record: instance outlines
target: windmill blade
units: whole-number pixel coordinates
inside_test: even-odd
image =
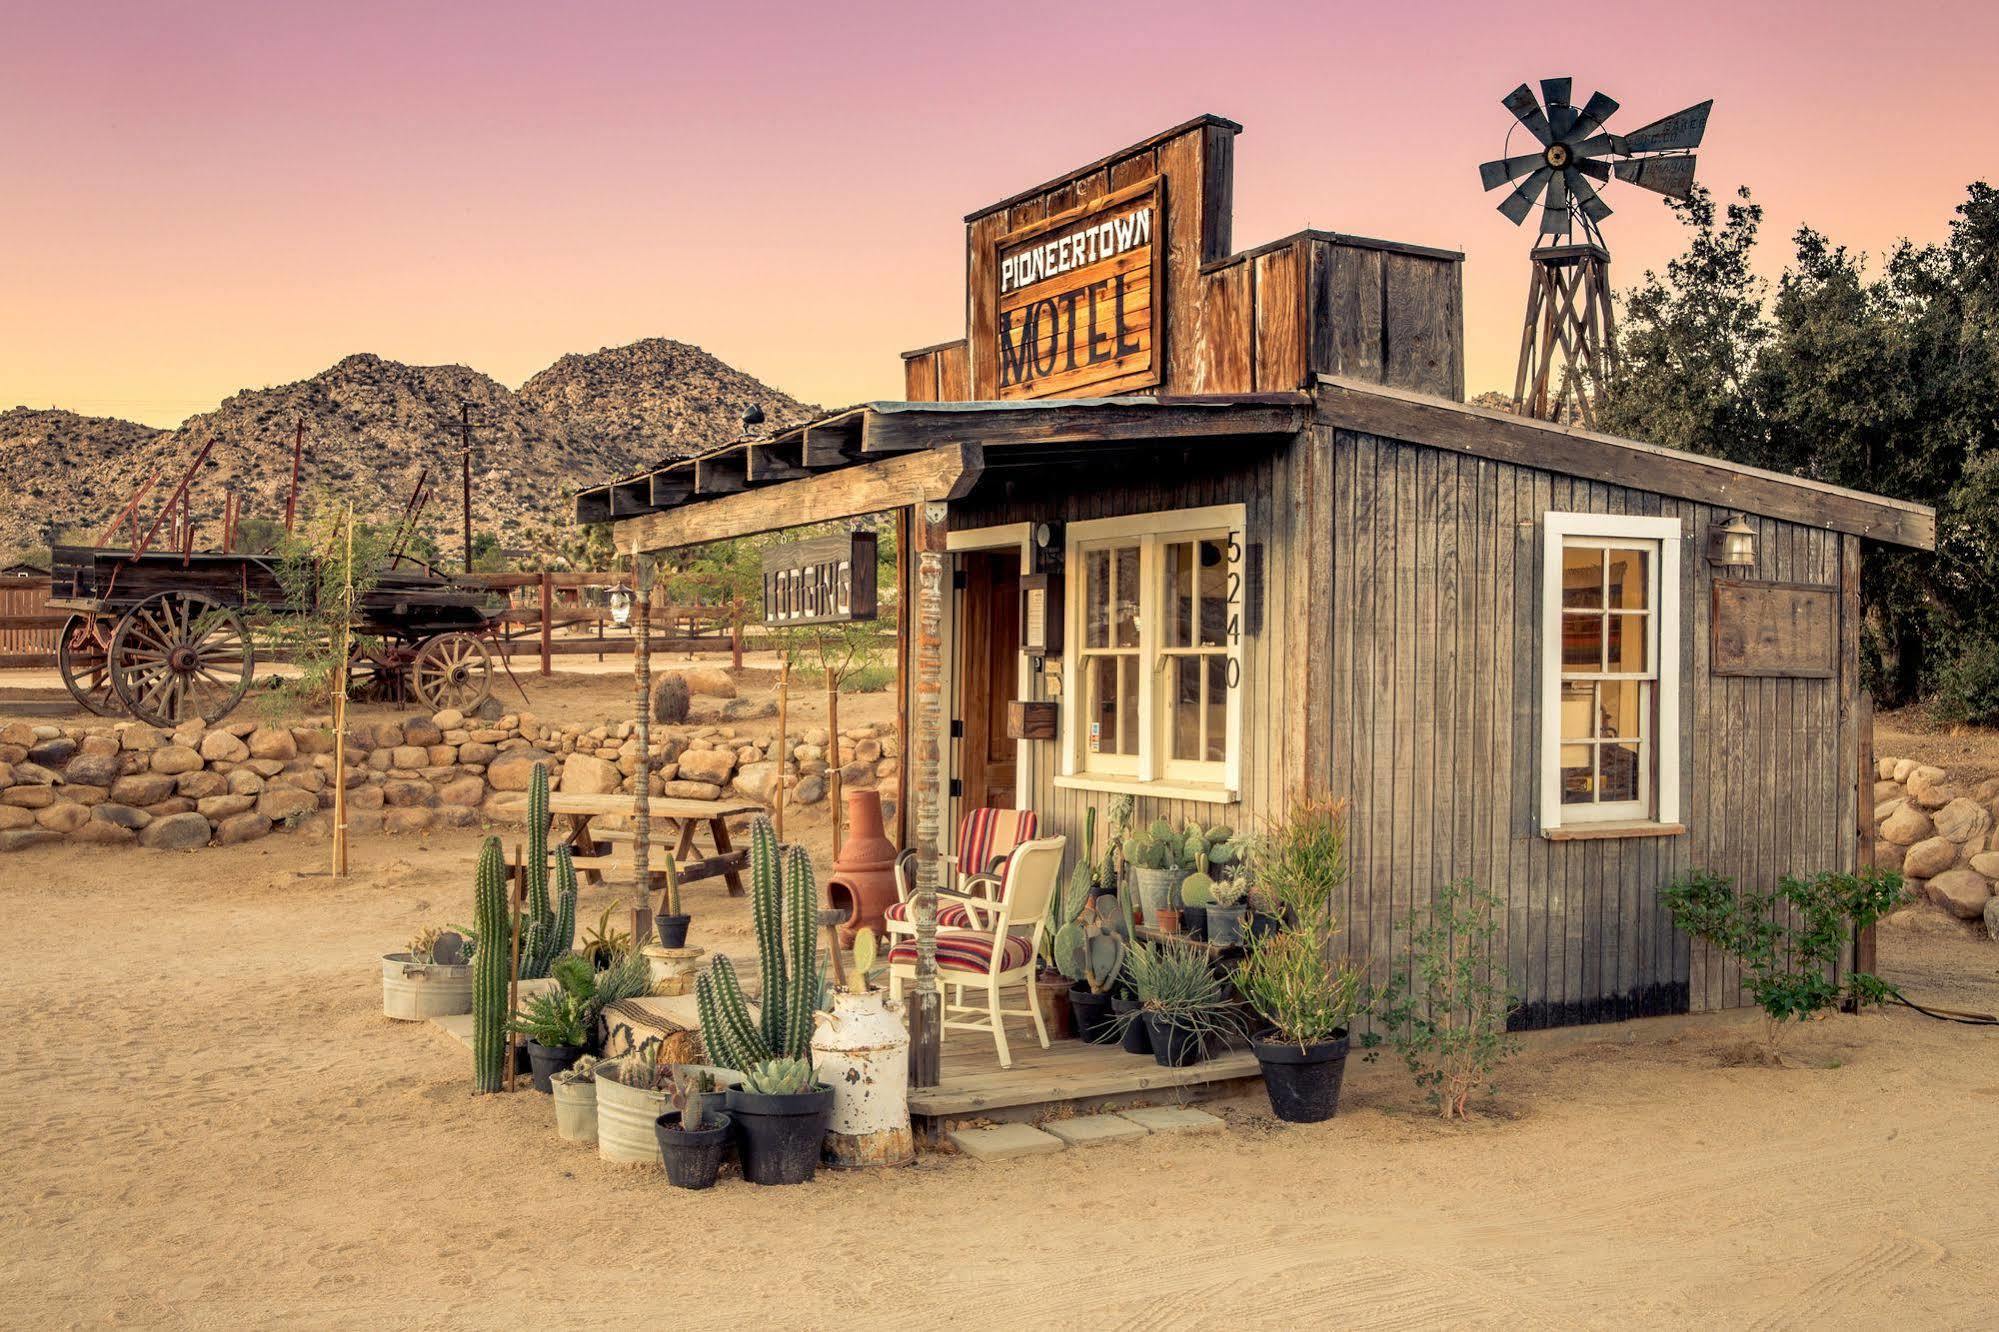
[[[1671,198],[1685,199],[1691,191],[1695,172],[1695,157],[1691,154],[1683,154],[1614,162],[1614,171],[1619,179]]]
[[[1592,223],[1599,223],[1614,212],[1609,205],[1605,204],[1591,184],[1583,178],[1579,167],[1571,167],[1564,170],[1565,183],[1585,217]]]
[[[1565,137],[1565,141],[1583,141],[1598,131],[1607,119],[1619,109],[1619,103],[1599,91],[1593,93]]]
[[[1612,177],[1611,164],[1598,160],[1587,160],[1577,159],[1574,164],[1574,169],[1598,181],[1608,182]]]
[[[1553,142],[1550,125],[1531,89],[1524,82],[1503,99],[1503,104],[1538,141],[1545,146]]]
[[[1573,81],[1570,77],[1544,79],[1540,81],[1542,96],[1551,116],[1556,107],[1570,105]]]
[[[1541,235],[1561,235],[1571,228],[1570,199],[1565,172],[1551,172],[1539,228]]]
[[[1634,153],[1697,148],[1702,141],[1712,103],[1711,99],[1647,125],[1624,136],[1626,151]]]
[[[1576,158],[1596,157],[1606,153],[1623,154],[1628,150],[1623,136],[1605,133],[1598,133],[1578,141],[1571,145],[1572,156]]]
[[[1483,163],[1479,167],[1484,190],[1489,191],[1516,179],[1546,162],[1544,154],[1536,152]]]
[[[1497,210],[1517,225],[1522,224],[1543,190],[1554,176],[1553,169],[1543,166],[1529,177],[1501,202]]]

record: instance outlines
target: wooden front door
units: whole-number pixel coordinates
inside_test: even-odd
[[[1018,553],[1012,550],[965,552],[958,557],[963,584],[958,597],[955,640],[957,660],[957,718],[961,728],[957,757],[961,796],[958,813],[980,807],[1014,808],[1017,794],[1016,745],[1006,734],[1007,705],[1018,691],[1020,577]]]

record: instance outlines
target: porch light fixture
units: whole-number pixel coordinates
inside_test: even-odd
[[[1744,515],[1737,513],[1711,532],[1708,556],[1711,565],[1722,568],[1752,568],[1756,561],[1756,534]]]

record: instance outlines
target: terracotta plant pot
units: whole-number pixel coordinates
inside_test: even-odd
[[[1180,934],[1182,929],[1181,912],[1179,908],[1163,907],[1156,911],[1156,928],[1168,934]]]

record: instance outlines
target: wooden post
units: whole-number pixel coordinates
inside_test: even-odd
[[[785,777],[787,764],[791,761],[791,748],[788,731],[788,701],[790,666],[789,653],[787,649],[781,658],[778,688],[778,751],[777,755],[778,769],[775,775],[774,804],[774,830],[780,844],[784,839],[784,818],[786,799]]]
[[[910,1082],[918,1088],[936,1086],[941,1076],[942,1007],[936,967],[936,891],[942,882],[941,844],[945,816],[940,786],[944,753],[942,625],[946,584],[945,540],[947,505],[936,503],[920,505],[911,515],[915,549],[915,731],[904,766],[906,796],[913,791],[916,808],[917,891],[915,901],[917,953],[915,986],[910,1009]]]
[[[639,763],[635,778],[634,821],[634,882],[632,928],[634,946],[638,945],[647,931],[649,910],[650,794],[651,761],[650,750],[650,625],[653,570],[649,560],[634,546],[633,556],[638,618],[634,669]]]
[[[348,872],[348,844],[347,801],[345,793],[348,675],[353,613],[353,537],[354,519],[351,500],[345,507],[345,563],[343,580],[340,660],[336,668],[334,687],[334,789],[332,852],[332,872],[335,877],[344,878]]]
[[[732,618],[731,631],[732,664],[734,669],[741,670],[743,663],[744,637],[743,615],[739,604]]]
[[[842,840],[841,765],[841,751],[838,713],[839,685],[831,663],[822,656],[822,664],[826,674],[828,733],[828,756],[827,793],[832,819],[832,847],[835,858],[839,855]]]
[[[895,674],[896,710],[895,735],[900,785],[891,837],[898,850],[907,845],[909,795],[908,772],[910,728],[908,664],[910,614],[909,545],[912,538],[911,509],[902,508],[895,513],[896,550],[895,569],[896,604],[895,621]]]
[[[544,570],[540,575],[539,590],[540,620],[540,673],[544,678],[552,674],[552,575]]]

